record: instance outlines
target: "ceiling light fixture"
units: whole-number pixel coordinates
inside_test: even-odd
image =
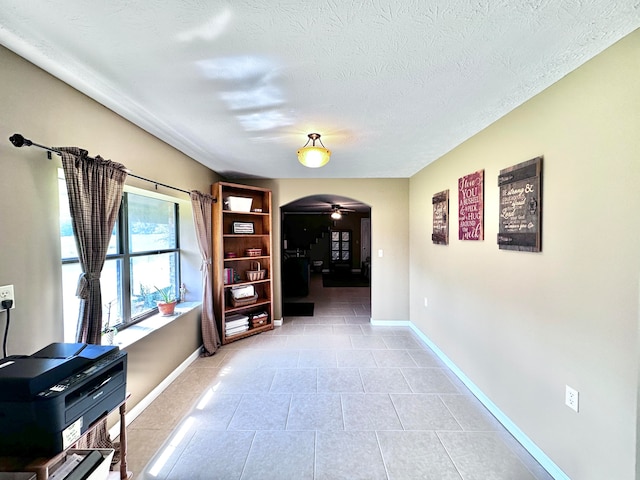
[[[329,162],[331,153],[328,149],[326,149],[320,139],[321,135],[317,133],[308,134],[309,139],[305,145],[300,149],[297,152],[299,162],[303,165],[310,168],[318,168],[324,166]],[[315,143],[317,139],[323,147],[316,147]],[[310,140],[312,142],[312,146],[307,146]]]
[[[340,211],[338,210],[334,210],[331,214],[331,218],[335,220],[337,220],[341,219],[342,215]]]

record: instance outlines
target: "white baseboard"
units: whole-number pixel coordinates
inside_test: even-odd
[[[420,330],[410,321],[380,321],[371,319],[370,324],[376,326],[408,326],[451,370],[469,389],[472,393],[494,416],[511,434],[540,464],[555,480],[571,480],[568,476],[511,420],[463,373],[452,360],[448,357]]]
[[[125,413],[125,423],[127,427],[139,415],[182,373],[186,370],[186,368],[198,358],[202,349],[200,347],[186,359],[173,371],[155,388],[130,410]],[[120,432],[120,420],[116,424],[109,429],[110,438],[116,438]]]
[[[370,322],[372,326],[376,326],[407,327],[412,327],[412,323],[409,321],[398,321],[382,320],[378,320],[370,319]]]

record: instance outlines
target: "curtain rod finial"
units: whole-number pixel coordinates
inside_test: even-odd
[[[21,147],[25,145],[27,146],[31,146],[32,142],[28,139],[24,138],[21,134],[16,133],[8,139],[12,142],[12,144],[16,147]]]

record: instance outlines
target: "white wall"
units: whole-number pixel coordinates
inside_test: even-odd
[[[640,249],[640,193],[640,90],[638,86],[640,67],[640,34],[638,30],[413,177],[410,182],[411,320],[572,479],[635,479]],[[525,253],[497,249],[496,238],[498,226],[498,171],[543,154],[542,253]],[[457,178],[481,169],[485,170],[485,241],[458,241]],[[445,189],[450,189],[450,246],[431,244],[431,195]],[[580,392],[580,411],[577,415],[563,404],[566,383]],[[430,305],[424,308],[425,295]]]

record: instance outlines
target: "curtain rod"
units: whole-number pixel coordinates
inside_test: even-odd
[[[60,156],[63,155],[61,151],[54,148],[38,144],[22,136],[21,134],[16,133],[8,139],[15,147],[30,146],[35,146],[47,150],[48,158],[51,159],[51,153],[54,153]],[[179,191],[190,195],[191,192],[169,185],[165,184],[133,174],[127,170],[127,174],[132,177],[155,184],[157,190],[157,186],[160,186]]]

